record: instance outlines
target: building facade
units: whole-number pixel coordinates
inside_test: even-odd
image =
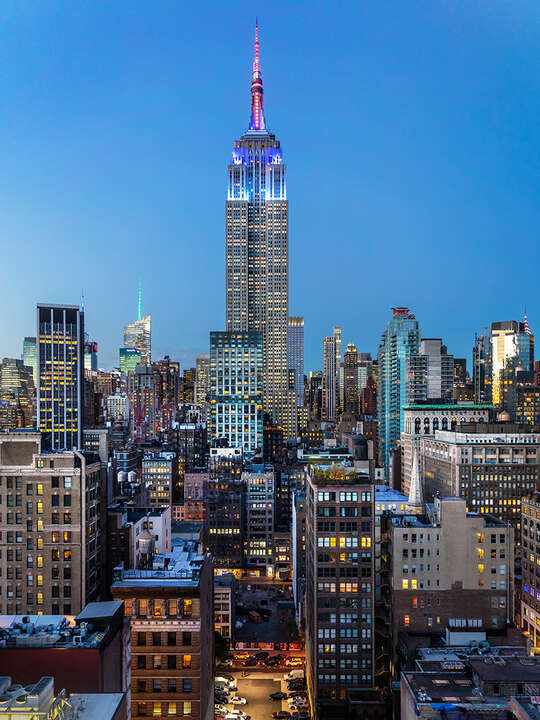
[[[100,599],[104,588],[104,518],[106,498],[106,481],[102,464],[98,461],[88,461],[82,451],[42,452],[42,437],[37,431],[0,434],[0,475],[2,482],[0,510],[6,525],[0,540],[0,562],[3,590],[0,600],[1,613],[10,614],[77,614],[88,602]]]
[[[378,353],[378,385],[377,400],[379,425],[378,434],[380,459],[388,474],[390,464],[391,454],[399,446],[403,427],[403,408],[406,404],[407,392],[407,356],[417,354],[420,342],[420,332],[417,320],[406,307],[394,307],[393,316],[383,334]]]
[[[286,170],[279,141],[267,128],[263,108],[263,87],[259,61],[259,45],[257,28],[251,90],[251,116],[248,130],[235,143],[228,171],[228,185],[226,207],[226,328],[232,333],[260,332],[262,336],[262,403],[264,411],[269,413],[275,422],[286,428],[290,437],[295,437],[296,405],[294,391],[289,388],[288,329],[288,204],[286,188]]]
[[[250,470],[242,473],[242,483],[245,487],[246,497],[246,522],[245,553],[246,565],[248,573],[272,577],[274,576],[274,531],[275,509],[275,475],[272,466],[251,466]]]
[[[452,402],[454,398],[454,355],[449,355],[441,339],[421,339],[418,353],[408,355],[406,359],[407,387],[407,403],[414,404],[429,401],[443,401]]]
[[[294,377],[294,387],[296,395],[296,405],[303,408],[304,402],[304,317],[293,316],[288,318],[288,340],[289,368],[293,371]]]
[[[70,450],[82,447],[82,438],[84,398],[84,313],[76,306],[66,306],[37,304],[37,333],[38,343],[37,366],[37,425],[42,434],[44,447],[53,450]]]
[[[531,651],[540,655],[540,493],[534,492],[523,498],[521,505],[521,545],[520,552],[521,558],[522,580],[519,613],[523,630],[528,633]]]
[[[230,446],[239,447],[245,452],[253,452],[262,448],[263,432],[263,337],[260,332],[250,331],[246,332],[210,332],[210,438],[225,438]]]

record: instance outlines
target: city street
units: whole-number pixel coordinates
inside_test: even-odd
[[[255,671],[249,673],[247,677],[242,677],[242,673],[238,672],[232,673],[237,680],[238,690],[236,694],[247,699],[248,705],[236,706],[251,716],[252,720],[272,720],[272,712],[289,709],[286,701],[270,700],[269,694],[280,691],[287,692],[287,685],[283,678],[284,672],[265,672]]]

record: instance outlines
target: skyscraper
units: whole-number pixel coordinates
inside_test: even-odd
[[[476,403],[487,402],[491,402],[491,379],[489,371],[490,342],[487,328],[483,328],[480,335],[475,335],[475,343],[473,349],[473,376],[474,398]]]
[[[289,317],[288,328],[288,338],[289,368],[293,370],[294,374],[294,385],[296,396],[296,406],[301,408],[304,404],[304,317]]]
[[[139,286],[138,311],[138,319],[124,327],[124,348],[134,348],[140,352],[143,364],[151,365],[151,315],[142,316],[142,291],[140,283]]]
[[[76,306],[69,306],[37,304],[37,336],[39,344],[37,363],[38,384],[37,391],[37,408],[38,428],[42,434],[44,450],[69,450],[82,448],[84,377],[84,313]]]
[[[495,407],[503,407],[511,411],[515,411],[515,402],[510,401],[508,396],[512,397],[515,384],[516,369],[532,371],[534,367],[534,337],[531,332],[525,315],[524,322],[508,321],[491,323],[490,371],[491,369],[492,402]]]
[[[288,204],[286,190],[286,173],[279,141],[267,128],[263,107],[263,86],[259,60],[258,28],[256,26],[255,49],[251,88],[251,115],[248,129],[235,143],[228,171],[228,188],[226,206],[226,325],[229,332],[258,331],[262,333],[263,353],[263,410],[272,416],[273,421],[283,426],[287,437],[296,437],[296,405],[293,390],[289,388],[288,331]]]
[[[260,332],[210,332],[210,431],[211,437],[227,438],[230,447],[240,448],[245,452],[252,453],[257,449],[261,450],[263,437],[262,386],[262,337]]]
[[[0,428],[6,429],[21,428],[35,427],[35,388],[33,378],[32,368],[25,365],[21,359],[4,358],[0,363]]]
[[[446,346],[442,345],[442,339],[422,339],[417,353],[409,355],[406,359],[407,377],[407,403],[412,404],[432,400],[443,400],[450,403],[453,399],[454,377],[454,356],[448,354]]]
[[[341,360],[341,328],[334,327],[332,336],[328,336],[323,339],[323,382],[322,386],[323,398],[323,412],[324,418],[330,420],[335,419],[340,406],[339,399],[340,395],[339,388],[339,367]]]
[[[121,347],[119,351],[119,361],[120,371],[124,374],[128,375],[128,372],[135,370],[138,364],[142,363],[142,357],[140,351],[131,347]]]
[[[358,374],[358,352],[356,347],[353,343],[349,343],[346,348],[344,355],[343,367],[344,377],[344,409],[346,413],[349,413],[356,417],[359,411],[359,397]]]
[[[23,362],[25,366],[32,368],[34,387],[37,387],[37,360],[36,337],[25,337],[23,343]]]
[[[201,354],[196,356],[196,373],[195,396],[195,401],[197,405],[204,408],[208,406],[210,387],[210,356],[207,354]]]
[[[406,373],[407,357],[418,352],[420,341],[420,330],[414,315],[405,307],[393,307],[393,316],[383,334],[378,353],[378,409],[379,431],[379,451],[387,473],[389,468],[391,453],[399,446],[401,433],[403,429],[403,407],[406,403],[407,377]]]
[[[96,372],[98,371],[98,345],[96,342],[88,340],[88,335],[85,335],[84,350],[84,369]]]

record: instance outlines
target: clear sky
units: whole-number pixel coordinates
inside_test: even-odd
[[[531,329],[540,333],[539,233],[540,223],[540,3],[536,0],[367,0],[351,2],[193,2],[186,0],[61,1],[3,0],[0,4],[0,356],[20,356],[23,336],[35,334],[35,302],[78,303],[84,287],[87,331],[100,344],[100,367],[116,365],[123,325],[136,318],[138,278],[143,278],[143,310],[153,315],[153,356],[168,354],[189,365],[197,353],[207,351],[209,329],[224,329],[224,210],[227,166],[234,140],[247,128],[254,20],[258,14],[267,124],[281,141],[287,166],[290,209],[290,313],[305,316],[306,369],[321,367],[322,338],[335,324],[343,326],[343,340],[375,354],[392,305],[407,305],[416,313],[424,337],[442,336],[453,354],[469,357],[475,332],[492,321],[521,318],[526,303]]]

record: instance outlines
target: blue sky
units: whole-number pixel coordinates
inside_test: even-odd
[[[0,4],[0,213],[1,285],[0,357],[20,355],[23,335],[34,334],[36,301],[77,303],[84,287],[87,330],[100,346],[100,366],[116,365],[123,325],[136,317],[138,278],[143,278],[144,310],[152,313],[154,356],[169,354],[187,364],[208,347],[208,330],[224,328],[224,209],[227,165],[234,140],[247,128],[254,19],[258,14],[267,123],[281,141],[287,165],[290,208],[290,312],[305,315],[306,369],[320,367],[322,338],[336,324],[343,326],[343,340],[374,354],[393,305],[407,305],[415,312],[425,337],[442,336],[453,354],[469,357],[475,332],[492,321],[521,318],[525,302],[532,329],[540,332],[539,226],[540,3],[536,0],[383,0],[375,2],[191,2],[186,0],[45,2],[5,0]]]

